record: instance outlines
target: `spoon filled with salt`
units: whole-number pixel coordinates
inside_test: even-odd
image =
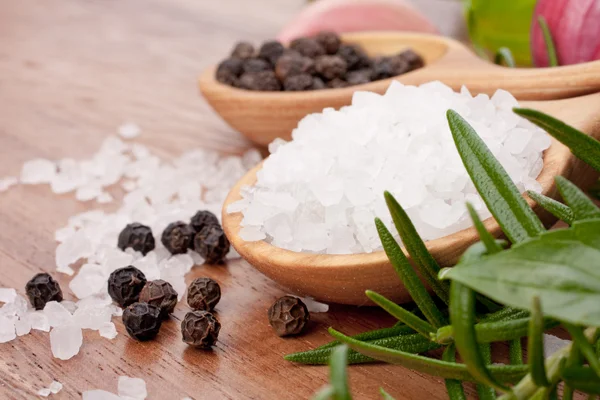
[[[373,290],[397,302],[410,301],[410,296],[398,279],[384,251],[376,251],[369,253],[343,254],[318,254],[282,249],[264,240],[246,241],[239,236],[244,216],[241,212],[227,212],[228,207],[242,199],[242,193],[257,183],[257,173],[264,167],[262,162],[244,176],[232,189],[224,204],[222,216],[223,227],[233,246],[241,256],[257,269],[283,286],[300,295],[309,296],[321,301],[357,305],[367,304],[365,289]],[[573,156],[569,149],[553,138],[549,147],[543,153],[543,166],[536,179],[540,193],[555,199],[559,197],[554,181],[554,176],[562,176],[570,180],[582,189],[588,188],[598,178],[598,174],[590,167]],[[600,138],[600,92],[570,99],[520,102],[519,106],[539,110],[561,120],[595,138]],[[442,267],[453,266],[468,247],[480,239],[472,227],[445,236],[426,241],[426,246]],[[525,195],[527,201],[547,227],[552,226],[557,220]],[[490,217],[484,221],[486,227],[496,238],[503,234],[494,219]],[[412,174],[416,171],[408,170],[406,174]],[[376,195],[384,196],[379,191]]]
[[[292,131],[304,116],[330,107],[337,108],[350,104],[353,94],[356,90],[384,93],[392,80],[398,80],[405,84],[416,85],[431,81],[438,80],[456,90],[465,84],[472,92],[491,94],[499,87],[507,90],[520,100],[545,100],[567,98],[600,91],[600,61],[552,68],[509,68],[495,65],[480,58],[464,45],[452,39],[434,35],[396,32],[362,32],[342,35],[343,43],[356,44],[362,46],[369,56],[383,56],[397,54],[406,49],[412,49],[424,58],[425,66],[397,77],[344,88],[316,90],[300,92],[260,92],[239,89],[219,82],[215,79],[216,66],[203,72],[199,80],[200,91],[215,111],[232,127],[240,132],[254,143],[265,146],[276,138],[290,139]]]

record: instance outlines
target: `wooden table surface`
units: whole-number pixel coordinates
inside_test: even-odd
[[[256,42],[274,36],[284,23],[302,7],[303,0],[4,0],[0,6],[0,176],[17,175],[23,162],[38,156],[53,159],[65,157],[86,158],[95,152],[103,139],[125,121],[136,121],[145,132],[138,140],[166,158],[199,146],[237,154],[251,145],[220,121],[198,94],[196,83],[198,73],[224,56],[235,41],[242,38]],[[270,304],[285,291],[240,260],[223,267],[196,267],[187,277],[188,282],[199,276],[210,276],[221,282],[224,294],[217,311],[223,326],[217,347],[211,352],[193,350],[181,342],[178,322],[186,312],[185,304],[179,304],[174,319],[164,324],[157,341],[138,343],[128,337],[120,321],[116,324],[120,336],[112,341],[99,337],[97,332],[84,331],[84,344],[79,355],[66,362],[51,357],[48,333],[37,331],[0,346],[0,399],[28,399],[56,378],[65,388],[52,399],[79,399],[83,391],[98,388],[115,392],[119,374],[142,378],[147,382],[150,399],[180,399],[187,396],[197,399],[307,399],[327,381],[328,368],[299,366],[283,361],[282,355],[316,346],[330,340],[326,330],[330,325],[350,334],[391,325],[394,321],[379,309],[333,306],[328,314],[315,314],[308,335],[284,340],[273,335],[265,314]],[[97,206],[76,201],[73,194],[53,195],[47,186],[18,186],[0,194],[0,287],[15,287],[22,293],[25,284],[36,272],[47,271],[58,277],[68,299],[74,299],[68,288],[69,277],[55,273],[53,233],[72,215]],[[377,390],[381,386],[398,399],[445,399],[443,381],[393,365],[353,366],[350,371],[351,384],[356,399],[378,399]]]

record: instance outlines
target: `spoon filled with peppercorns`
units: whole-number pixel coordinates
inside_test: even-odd
[[[322,32],[313,37],[298,38],[287,45],[274,41],[268,41],[257,47],[245,42],[237,43],[228,57],[217,66],[208,69],[200,77],[200,90],[209,103],[227,123],[256,143],[265,146],[276,138],[290,139],[292,131],[303,117],[328,107],[338,108],[350,104],[353,94],[356,90],[384,93],[394,79],[413,85],[438,80],[458,91],[463,84],[474,92],[491,94],[499,88],[508,90],[520,100],[545,100],[572,97],[600,90],[600,61],[556,68],[520,69],[497,66],[478,57],[463,44],[445,37],[425,34],[394,32],[367,32],[339,35],[329,32]]]

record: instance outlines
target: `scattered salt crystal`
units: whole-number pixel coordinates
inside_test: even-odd
[[[0,302],[6,303],[10,303],[14,302],[17,296],[16,290],[12,288],[0,288]]]
[[[44,312],[40,310],[38,311],[31,311],[26,314],[25,318],[29,321],[31,325],[31,329],[43,331],[48,332],[50,331],[50,325],[48,321],[48,317],[44,313]]]
[[[258,227],[250,226],[246,226],[241,228],[239,232],[240,238],[242,238],[242,240],[249,241],[257,241],[265,239],[266,237],[265,233],[261,232],[260,228]]]
[[[97,390],[91,390],[83,392],[82,396],[82,400],[125,400],[121,397],[107,391],[95,389]]]
[[[54,357],[63,360],[68,360],[78,354],[83,342],[83,337],[81,328],[73,324],[69,325],[63,325],[53,328],[50,333],[50,343],[52,352]]]
[[[125,139],[131,139],[135,138],[140,135],[141,131],[141,130],[137,124],[130,122],[124,124],[119,127],[118,132],[121,137]]]
[[[99,330],[106,323],[110,322],[114,310],[109,305],[104,307],[79,307],[73,316],[75,326],[76,325],[82,329]]]
[[[65,325],[73,324],[73,316],[61,303],[54,301],[49,301],[45,306],[43,312],[48,318],[48,322],[51,327],[57,327]]]
[[[310,297],[303,297],[305,298],[301,298],[310,313],[323,313],[328,312],[329,308],[329,305],[322,303],[318,302]],[[295,295],[291,294],[289,295],[295,297],[297,297]]]
[[[117,335],[118,334],[115,326],[114,323],[110,322],[104,322],[99,328],[99,332],[100,336],[113,340]]]
[[[1,179],[0,180],[0,192],[6,191],[7,190],[12,186],[17,184],[19,180],[15,177],[6,177]]]
[[[45,388],[41,389],[36,393],[40,396],[44,397],[48,397],[53,392],[48,388]]]
[[[112,202],[114,200],[111,194],[107,192],[102,192],[96,197],[96,201],[101,204],[104,204]]]
[[[51,394],[56,394],[60,392],[62,390],[63,386],[60,382],[54,381],[53,381],[48,388],[44,388],[39,390],[37,394],[44,397],[48,397]]]
[[[76,276],[69,282],[69,287],[76,297],[80,299],[99,293],[104,289],[108,278],[104,268],[100,265],[94,264],[84,264]]]
[[[128,397],[137,400],[143,400],[147,397],[147,393],[146,384],[144,380],[139,378],[132,378],[125,376],[120,376],[118,382],[118,392],[119,396],[124,397]]]
[[[561,339],[553,335],[548,334],[544,334],[543,340],[544,346],[544,353],[546,357],[548,357],[567,345],[571,344],[570,340]]]
[[[84,231],[77,231],[76,233],[66,239],[64,242],[60,243],[56,249],[56,257],[57,271],[64,273],[68,275],[73,275],[74,271],[68,266],[73,263],[74,263],[80,259],[87,257],[92,254],[93,249],[89,240],[85,235]]]
[[[71,301],[63,300],[61,303],[62,306],[66,309],[72,314],[78,309],[77,304]]]
[[[0,315],[0,343],[5,343],[10,341],[16,338],[16,335],[14,319],[4,316]]]
[[[44,159],[39,158],[27,162],[23,165],[20,178],[21,182],[25,184],[33,184],[50,183],[56,174],[56,165],[54,162]]]
[[[15,322],[15,328],[17,336],[21,336],[26,335],[30,333],[32,328],[31,323],[31,321],[27,318],[20,318],[19,320]]]
[[[62,242],[64,241],[75,233],[75,229],[73,227],[67,226],[66,227],[59,229],[55,232],[55,240],[58,242]]]

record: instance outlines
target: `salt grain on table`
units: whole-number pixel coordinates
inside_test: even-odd
[[[12,186],[16,185],[18,183],[18,179],[15,177],[7,177],[0,179],[0,192],[2,192],[7,190]]]
[[[44,388],[39,390],[37,394],[44,397],[48,397],[51,394],[56,394],[60,392],[62,390],[63,386],[60,382],[56,381],[53,381],[48,388]]]
[[[120,376],[118,382],[118,392],[119,396],[132,399],[139,400],[143,400],[147,397],[147,393],[146,384],[144,380],[139,378],[133,378],[125,376]]]

